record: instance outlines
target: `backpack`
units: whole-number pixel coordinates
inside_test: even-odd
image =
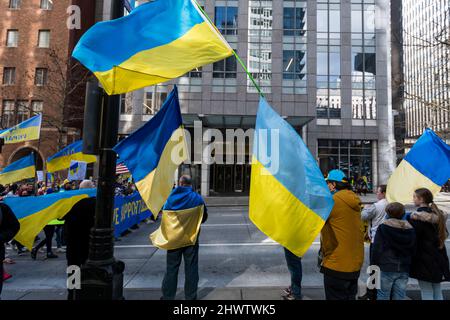
[[[0,223],[0,243],[6,243],[12,240],[20,230],[20,224],[18,220],[14,214],[9,207],[3,204],[0,204],[0,218],[1,216]]]

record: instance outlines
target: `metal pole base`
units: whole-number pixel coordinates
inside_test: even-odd
[[[74,292],[74,300],[123,300],[123,272],[125,268],[125,264],[121,261],[115,260],[112,253],[113,249],[113,229],[94,229],[91,236],[90,249],[96,258],[96,260],[89,260],[81,267],[81,289]]]

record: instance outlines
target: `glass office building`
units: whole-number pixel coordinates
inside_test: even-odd
[[[205,0],[199,2],[216,26],[241,58],[269,102],[301,135],[325,174],[331,169],[340,168],[352,177],[366,176],[372,185],[386,182],[395,165],[395,147],[391,100],[390,65],[390,1],[386,0],[275,0]],[[224,133],[230,129],[249,129],[254,127],[259,98],[257,91],[235,58],[231,58],[193,70],[177,80],[151,87],[124,96],[120,130],[122,135],[128,134],[150,119],[159,108],[175,83],[178,87],[185,126],[194,137],[194,121],[202,121],[202,130],[216,129]],[[182,167],[181,171],[194,175],[195,187],[205,195],[247,195],[249,190],[251,149],[249,138],[241,151],[222,142],[225,156],[231,150],[235,151],[235,164],[216,163],[206,164],[198,161]]]
[[[435,131],[450,142],[450,78],[449,74],[450,60],[450,0],[403,0],[403,23],[404,77],[405,81],[404,88],[405,94],[404,107],[406,115],[406,137],[410,146],[423,132],[424,128],[429,127]]]

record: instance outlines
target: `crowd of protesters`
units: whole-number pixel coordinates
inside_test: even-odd
[[[423,188],[418,189],[410,196],[416,208],[411,212],[407,212],[402,204],[395,202],[390,204],[386,199],[386,185],[380,185],[376,190],[377,202],[363,207],[360,199],[356,193],[355,187],[341,170],[332,170],[326,177],[327,184],[333,196],[334,206],[329,217],[321,231],[321,247],[319,252],[318,267],[324,278],[325,296],[327,300],[401,300],[405,298],[409,278],[418,279],[422,300],[443,300],[441,282],[450,281],[450,269],[445,242],[448,236],[446,226],[447,216],[435,203],[431,191]],[[57,249],[66,246],[66,255],[69,265],[81,265],[87,260],[89,231],[92,227],[95,208],[95,198],[87,198],[77,203],[62,221],[54,221],[44,228],[45,239],[36,238],[36,244],[31,252],[31,256],[34,260],[42,247],[46,245],[46,257],[50,259],[58,256],[52,252],[52,238],[56,232]],[[49,185],[25,183],[21,185],[14,184],[0,188],[0,197],[24,197],[32,195],[42,195],[82,188],[91,188],[96,186],[89,179],[76,184],[67,180]],[[282,297],[287,300],[295,300],[302,299],[302,259],[285,249],[286,260],[291,277],[291,286],[285,289]],[[370,242],[369,258],[370,265],[377,266],[380,271],[379,282],[376,289],[367,289],[365,295],[357,297],[358,283],[364,260],[364,241]],[[115,184],[115,196],[128,196],[136,190],[132,181],[126,179]],[[25,249],[18,243],[9,240],[0,228],[0,247],[9,242],[9,246],[16,246],[19,254],[25,253]],[[193,283],[192,297],[196,298],[196,284],[199,278],[189,279],[187,274],[186,283]],[[172,270],[168,264],[163,289],[167,287],[167,274],[177,274],[177,270]],[[2,250],[0,257],[5,264],[14,263]],[[0,218],[0,226],[8,215],[2,203],[1,211],[5,211]],[[198,275],[198,264],[189,274]],[[364,223],[368,223],[367,236],[364,235]],[[4,280],[11,276],[6,272],[2,272]],[[73,299],[74,292],[69,292],[69,299]],[[174,294],[169,294],[163,298],[171,299]],[[67,235],[58,234],[58,228]],[[198,253],[198,242],[192,248],[196,247]]]
[[[53,220],[43,229],[43,233],[36,237],[33,249],[29,253],[26,248],[17,241],[1,236],[2,222],[0,218],[0,260],[1,274],[0,285],[13,276],[3,269],[3,265],[13,264],[17,263],[6,253],[14,249],[19,257],[30,253],[31,259],[37,260],[39,253],[44,253],[46,259],[54,259],[59,257],[56,253],[65,253],[68,261],[68,265],[81,265],[87,260],[89,232],[93,225],[95,210],[95,198],[88,198],[77,203],[67,215],[62,220]],[[4,198],[13,197],[41,196],[55,193],[87,188],[95,188],[95,183],[89,180],[79,181],[70,181],[66,179],[65,181],[57,180],[51,183],[40,182],[36,184],[30,182],[16,183],[4,186],[0,185],[0,204],[5,207],[2,202]],[[115,188],[116,190],[116,196],[128,196],[137,191],[131,178],[117,181]],[[155,222],[153,216],[145,221],[147,224]],[[56,251],[54,251],[53,244],[54,237],[56,242]],[[73,299],[73,292],[69,291],[69,299]],[[139,226],[133,226],[129,229],[137,229]],[[132,231],[129,231],[122,234],[124,236]],[[11,249],[1,251],[5,247]],[[121,241],[116,238],[115,241]]]
[[[362,300],[404,300],[409,278],[418,280],[422,300],[443,300],[441,282],[450,281],[449,261],[445,244],[448,234],[446,227],[447,216],[435,203],[431,191],[424,188],[417,189],[410,197],[416,208],[411,212],[406,212],[404,205],[396,202],[390,203],[386,200],[386,185],[382,185],[377,188],[377,203],[363,207],[360,199],[353,190],[353,186],[341,170],[332,170],[326,178],[328,186],[333,195],[334,207],[321,232],[321,248],[319,252],[319,267],[324,276],[325,296],[327,300],[355,300],[358,289],[358,281],[364,260],[364,222],[369,223],[367,239],[370,243],[370,265],[379,267],[380,272],[379,283],[374,283],[374,287],[358,298]],[[291,286],[284,291],[283,298],[287,300],[302,299],[301,288],[302,273],[301,258],[285,255],[291,275]]]

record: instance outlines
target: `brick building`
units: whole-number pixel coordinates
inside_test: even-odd
[[[42,170],[44,160],[72,141],[79,139],[82,126],[86,70],[78,66],[69,56],[82,33],[95,22],[95,2],[90,0],[0,0],[0,128],[7,128],[21,122],[37,113],[43,112],[43,121],[40,140],[8,145],[4,146],[0,158],[0,167],[3,167],[29,153],[33,150],[37,152],[37,169]]]

